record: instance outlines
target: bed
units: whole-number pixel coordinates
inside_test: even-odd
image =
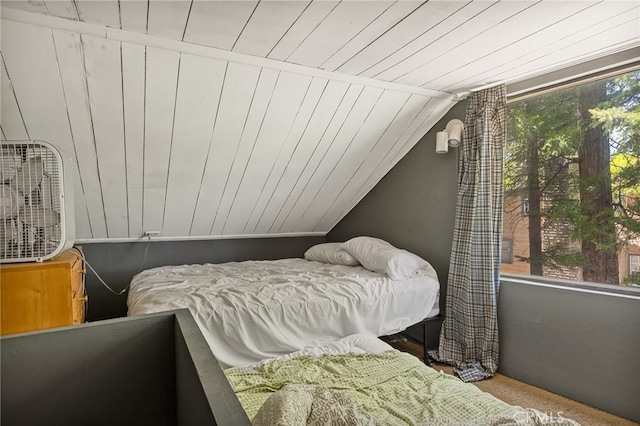
[[[573,421],[559,416],[554,418],[538,411],[510,405],[453,376],[435,370],[425,365],[412,355],[400,352],[371,335],[360,334],[347,337],[322,347],[312,347],[271,360],[266,360],[251,366],[227,369],[225,374],[248,416],[255,426],[275,424],[292,424],[431,425],[578,425]]]
[[[223,368],[249,365],[264,359],[274,358],[310,346],[320,346],[352,334],[369,333],[379,336],[397,333],[418,322],[439,313],[439,285],[435,271],[429,263],[421,259],[399,274],[398,270],[407,266],[407,253],[400,253],[405,262],[398,263],[398,252],[386,260],[393,259],[395,263],[383,262],[377,267],[362,257],[357,266],[336,263],[335,259],[305,255],[305,259],[297,258],[268,261],[252,261],[197,265],[165,266],[144,271],[133,278],[128,295],[128,316],[186,308],[190,310],[219,362]],[[383,271],[390,264],[397,270],[387,273]]]

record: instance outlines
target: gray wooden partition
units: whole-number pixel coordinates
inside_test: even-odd
[[[1,385],[0,418],[2,425],[182,425],[251,425],[247,417],[190,313],[186,310],[96,322],[82,325],[3,337],[1,341]]]

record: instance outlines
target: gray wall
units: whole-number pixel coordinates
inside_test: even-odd
[[[214,356],[208,344],[190,312],[186,309],[175,311],[175,353],[176,411],[177,425],[184,426],[202,426],[210,424],[221,426],[251,426],[251,423]]]
[[[637,401],[640,394],[640,294],[633,298],[615,294],[594,294],[570,288],[553,288],[540,285],[519,283],[502,277],[499,298],[500,363],[499,373],[632,420],[640,422],[640,406]]]
[[[191,314],[185,309],[175,311],[118,319],[2,337],[0,422],[9,425],[114,425],[249,426],[250,422]]]
[[[144,425],[148,424],[169,426],[176,424],[173,334],[174,324],[173,316],[156,316],[136,319],[135,324],[127,322],[90,324],[9,336],[2,339],[2,419],[2,423],[8,425]]]
[[[458,102],[375,187],[357,206],[334,227],[327,236],[330,241],[344,241],[355,236],[364,235],[385,239],[395,246],[411,251],[429,261],[437,271],[441,284],[441,294],[445,293],[448,274],[449,262],[452,240],[457,189],[457,148],[451,148],[447,154],[435,154],[435,139],[437,131],[443,130],[450,119],[456,118],[464,120],[464,116],[467,102]],[[441,309],[444,309],[444,297],[441,297]]]
[[[159,266],[204,263],[219,263],[231,261],[256,260],[267,260],[296,257],[301,257],[310,246],[325,241],[325,237],[286,237],[278,238],[211,240],[183,241],[164,241],[117,243],[91,243],[82,246],[86,259],[108,285],[117,292],[127,287],[134,275],[139,271]],[[89,297],[87,315],[87,320],[92,321],[125,316],[127,311],[126,300],[127,292],[120,296],[113,295],[101,284],[91,270],[87,267],[86,290]]]

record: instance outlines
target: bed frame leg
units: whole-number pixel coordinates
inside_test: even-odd
[[[422,359],[425,365],[430,366],[436,360],[429,356],[428,351],[428,324],[434,322],[438,322],[442,323],[444,319],[444,315],[440,314],[433,317],[426,318],[410,327],[414,327],[411,333],[404,333],[404,336],[414,342],[419,344],[419,337],[413,333],[420,333],[419,328],[417,327],[422,327],[422,341],[423,355]]]
[[[423,322],[423,361],[427,366],[431,366],[431,360],[428,354],[427,340],[428,332],[427,334],[428,321]]]
[[[428,338],[428,324],[432,322],[441,321],[445,318],[442,314],[438,314],[437,316],[425,319],[421,322],[423,334],[423,361],[427,366],[431,366],[433,359],[428,354],[428,348],[427,344]]]

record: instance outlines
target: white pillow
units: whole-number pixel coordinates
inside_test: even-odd
[[[387,242],[383,240],[371,237],[355,237],[342,244],[342,247],[360,262],[365,268],[374,272],[384,273],[394,280],[402,279],[410,276],[420,269],[430,264],[420,257],[405,250],[396,248]]]
[[[311,247],[304,253],[304,258],[308,260],[347,266],[356,266],[360,265],[359,261],[341,247],[341,243],[322,243]]]

